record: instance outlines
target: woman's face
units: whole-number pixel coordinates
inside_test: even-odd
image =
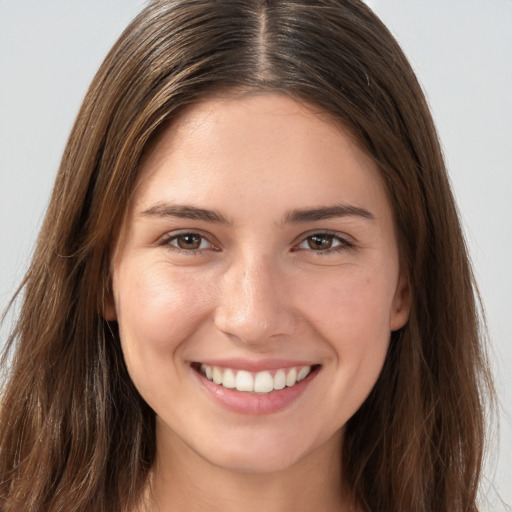
[[[118,243],[113,262],[113,299],[104,316],[118,321],[123,352],[133,383],[156,414],[158,449],[197,455],[214,465],[239,471],[263,472],[284,469],[317,453],[338,452],[344,425],[368,396],[383,366],[392,330],[400,328],[409,318],[408,287],[401,273],[392,214],[385,189],[376,166],[342,130],[311,109],[283,95],[267,94],[233,99],[213,99],[194,105],[159,136],[142,161],[140,179]]]

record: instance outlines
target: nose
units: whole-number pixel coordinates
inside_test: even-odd
[[[255,256],[232,264],[223,276],[221,288],[215,313],[215,324],[218,329],[248,345],[262,347],[271,342],[293,333],[296,327],[297,320],[292,307],[292,302],[287,294],[287,280],[284,271],[267,259]]]

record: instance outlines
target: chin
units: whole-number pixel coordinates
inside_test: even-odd
[[[270,473],[275,473],[287,470],[316,452],[322,450],[322,446],[331,442],[312,442],[303,438],[295,439],[288,433],[276,433],[265,431],[250,435],[241,432],[238,440],[235,434],[228,445],[219,443],[209,449],[205,448],[201,456],[212,465],[232,472],[261,474]]]
[[[302,458],[295,455],[268,450],[263,453],[259,451],[250,450],[242,452],[240,449],[236,452],[213,455],[205,459],[211,464],[230,472],[250,474],[260,474],[275,473],[287,470],[298,462]]]

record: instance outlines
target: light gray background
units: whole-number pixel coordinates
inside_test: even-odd
[[[492,355],[502,407],[500,445],[490,455],[486,473],[491,504],[486,510],[499,511],[507,509],[497,496],[497,492],[506,503],[512,503],[512,261],[512,0],[367,0],[395,35],[409,57],[427,94],[440,133],[474,264],[486,307],[493,346]],[[0,309],[4,308],[26,268],[68,134],[87,87],[104,56],[129,21],[144,5],[143,0],[0,0]],[[4,342],[7,328],[3,327],[0,344]]]

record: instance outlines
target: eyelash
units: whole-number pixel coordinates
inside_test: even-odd
[[[292,248],[292,252],[297,252],[303,250],[310,251],[316,255],[326,255],[354,249],[355,244],[333,232],[325,231],[321,231],[312,233],[306,236],[302,236],[299,243]],[[195,255],[205,250],[210,249],[216,251],[220,250],[204,235],[195,231],[185,231],[187,232],[174,233],[167,235],[160,243],[161,246],[168,246],[174,251],[190,255]],[[329,238],[331,242],[336,242],[339,244],[325,249],[315,249],[300,246],[304,244],[309,244],[315,238]],[[179,238],[190,237],[197,237],[201,238],[199,247],[195,249],[187,249],[178,246],[174,244]],[[205,241],[208,243],[209,247],[201,247]]]
[[[308,250],[317,255],[327,255],[349,250],[355,247],[354,243],[334,232],[324,231],[312,233],[304,237],[302,237],[300,243],[293,247],[292,251],[294,252],[302,250]],[[310,243],[315,238],[329,238],[331,242],[336,242],[339,244],[325,249],[320,249],[316,250],[311,248],[300,248],[301,245]]]
[[[209,241],[207,237],[200,233],[195,231],[184,231],[186,232],[173,233],[163,238],[159,245],[171,247],[171,249],[177,252],[182,253],[189,255],[194,255],[199,253],[207,249],[211,249],[217,251],[219,250],[214,244]],[[173,244],[176,241],[181,238],[188,237],[197,237],[201,238],[200,245],[197,249],[186,249]],[[209,245],[209,247],[199,247],[206,241]]]

